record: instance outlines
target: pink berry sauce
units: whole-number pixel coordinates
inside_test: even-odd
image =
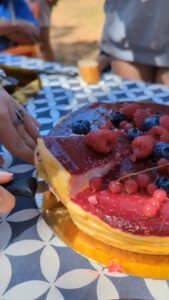
[[[154,198],[149,194],[145,192],[141,191],[134,193],[129,194],[124,191],[117,193],[113,193],[108,189],[104,189],[104,188],[99,191],[93,192],[89,187],[81,192],[71,199],[74,203],[78,204],[82,209],[96,216],[103,221],[114,228],[122,230],[129,233],[150,236],[148,235],[161,236],[169,236],[169,201],[161,202],[158,198]]]

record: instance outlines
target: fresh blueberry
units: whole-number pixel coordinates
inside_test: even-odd
[[[161,113],[155,113],[154,116],[159,120],[161,116]]]
[[[128,137],[132,139],[133,139],[141,135],[141,131],[137,128],[130,128],[127,133]]]
[[[124,114],[120,112],[116,111],[113,111],[110,116],[110,119],[113,125],[118,126],[120,122],[121,122],[126,119]]]
[[[161,178],[157,179],[156,183],[157,187],[166,190],[164,191],[169,191],[169,179],[164,177],[159,177]]]
[[[155,159],[157,159],[164,158],[169,159],[169,143],[165,142],[159,142],[154,146],[153,151],[153,155]]]
[[[73,133],[81,135],[83,134],[86,135],[89,131],[90,133],[90,122],[87,120],[77,120],[79,121],[74,121],[76,122],[72,123],[72,129]]]
[[[154,126],[158,126],[159,124],[159,114],[155,114],[157,115],[154,115],[150,117],[145,118],[144,123],[144,130],[147,131],[153,127]]]

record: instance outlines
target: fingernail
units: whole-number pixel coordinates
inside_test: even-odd
[[[2,184],[7,183],[7,182],[12,180],[13,178],[13,173],[4,171],[0,171],[0,184]]]
[[[12,172],[4,171],[0,171],[0,175],[3,174],[4,175],[8,175],[12,177],[13,177],[14,174]]]
[[[41,123],[40,122],[36,120],[36,125],[37,127],[41,126]]]

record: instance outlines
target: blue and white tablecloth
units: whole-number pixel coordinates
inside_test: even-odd
[[[56,236],[53,233],[42,218],[33,198],[19,197],[18,195],[16,207],[9,215],[1,214],[0,219],[0,300],[31,300],[35,299],[42,300],[87,300],[105,300],[125,298],[137,298],[149,300],[169,300],[169,281],[147,279],[119,273],[109,273],[107,269],[78,255],[69,248]],[[122,79],[107,72],[98,84],[92,85],[88,85],[79,78],[74,78],[55,75],[41,75],[42,87],[39,94],[28,101],[26,105],[27,110],[41,122],[40,133],[45,136],[61,116],[75,110],[88,103],[99,101],[111,102],[123,100],[148,100],[160,103],[169,103],[169,88],[159,85],[152,85],[141,82],[130,81]],[[0,54],[0,64],[5,64],[36,69],[67,70],[75,68],[46,62],[36,59],[29,59],[25,57]],[[1,151],[5,159],[3,169],[14,172],[16,177],[24,177],[35,176],[34,166],[25,163],[16,159],[2,146]]]

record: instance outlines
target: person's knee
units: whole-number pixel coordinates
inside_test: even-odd
[[[164,84],[165,85],[169,86],[169,68],[159,68],[157,69],[156,78],[156,83]]]
[[[111,64],[113,73],[117,74],[117,75],[121,76],[130,80],[141,80],[149,82],[153,82],[154,80],[154,67],[138,63],[125,61],[116,60],[112,60]]]

